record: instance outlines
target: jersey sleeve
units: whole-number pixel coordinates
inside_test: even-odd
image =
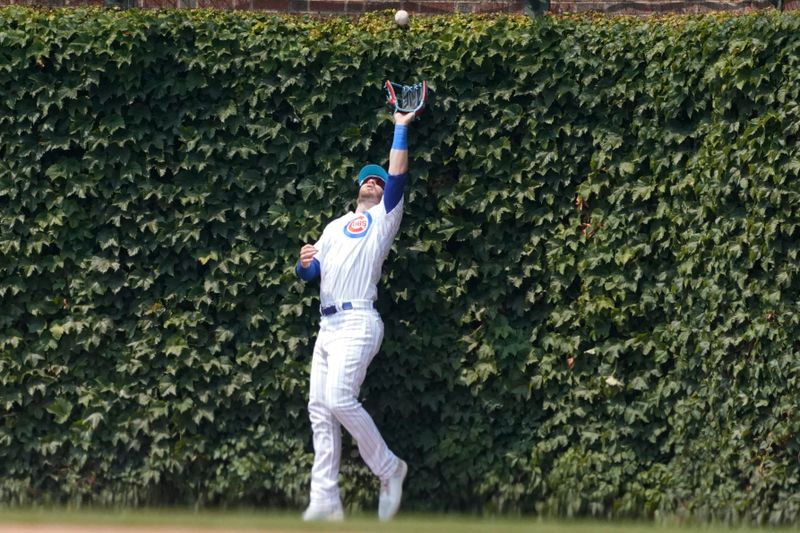
[[[315,258],[313,258],[309,266],[304,268],[299,260],[296,265],[295,270],[296,274],[304,281],[311,281],[315,279],[319,276],[321,272],[320,265],[319,261]]]
[[[315,257],[320,263],[324,263],[324,258],[330,248],[330,225],[325,228],[320,238],[313,246],[317,249],[317,253]]]

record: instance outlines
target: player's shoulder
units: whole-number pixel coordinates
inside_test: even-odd
[[[401,213],[403,209],[404,205],[404,200],[402,195],[392,207],[391,210],[387,210],[387,206],[385,201],[381,201],[370,209],[374,216],[382,218],[395,216]]]

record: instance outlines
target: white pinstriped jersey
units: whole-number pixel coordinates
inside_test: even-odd
[[[362,214],[350,212],[328,224],[319,240],[314,246],[318,251],[315,258],[319,260],[321,269],[320,304],[324,307],[347,301],[368,300],[374,302],[377,298],[377,284],[380,279],[383,262],[387,257],[393,240],[399,228],[402,217],[403,201],[402,196],[397,204],[388,214],[383,200]]]

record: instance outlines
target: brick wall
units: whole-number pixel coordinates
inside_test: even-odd
[[[344,15],[356,15],[369,11],[391,9],[404,9],[413,14],[432,14],[482,12],[496,12],[521,13],[527,0],[303,0],[128,0],[138,7],[211,7],[223,9],[244,9],[280,12]],[[556,13],[595,11],[612,14],[695,13],[714,11],[744,11],[773,7],[776,0],[550,0],[550,11]],[[800,7],[800,0],[784,0],[785,9],[795,9]],[[101,3],[105,0],[61,0],[67,3]],[[0,4],[8,2],[37,0],[0,0]]]
[[[743,11],[773,7],[775,4],[774,0],[623,0],[550,0],[550,10],[556,13],[594,11],[612,14],[642,14],[665,13],[698,13],[712,11]],[[796,0],[799,4],[800,0]]]
[[[402,0],[398,1],[376,0],[132,0],[136,6],[154,8],[185,7],[210,7],[222,9],[242,9],[297,13],[311,13],[327,15],[357,15],[370,11],[392,9],[404,9],[413,14],[434,14],[482,12],[496,12],[517,13],[522,12],[524,0]],[[0,4],[9,1],[0,0]]]
[[[303,13],[356,16],[368,11],[392,9],[405,9],[413,14],[428,14],[498,12],[522,13],[526,5],[536,4],[542,5],[543,0],[319,0],[0,0],[0,5],[16,4],[52,6],[101,5],[117,5],[131,7],[160,8],[185,8],[206,7],[222,9],[262,10],[276,12]],[[596,11],[613,14],[694,13],[713,11],[745,11],[773,7],[777,0],[549,0],[550,12],[558,13]],[[785,9],[800,9],[800,0],[784,0]]]

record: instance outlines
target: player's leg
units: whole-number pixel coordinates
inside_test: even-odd
[[[381,479],[378,516],[382,520],[389,520],[396,514],[401,504],[403,484],[407,471],[407,465],[392,453],[369,415],[357,399],[368,365],[379,349],[383,335],[383,324],[377,313],[367,312],[363,313],[346,313],[339,317],[335,336],[326,346],[328,350],[328,372],[326,386],[326,396],[329,408],[356,440],[361,456],[375,475]]]
[[[313,352],[310,380],[310,388],[308,408],[313,434],[314,458],[311,475],[310,505],[304,514],[305,520],[338,520],[343,518],[338,482],[341,452],[341,425],[328,408],[325,396],[325,387],[328,372],[327,359],[324,344],[327,335],[321,330]]]
[[[365,462],[374,474],[382,480],[389,479],[398,468],[400,461],[390,450],[371,417],[357,398],[369,364],[379,349],[383,336],[383,324],[378,313],[353,311],[335,315],[335,332],[327,345],[328,363],[325,395],[329,409],[355,439],[360,453]]]

